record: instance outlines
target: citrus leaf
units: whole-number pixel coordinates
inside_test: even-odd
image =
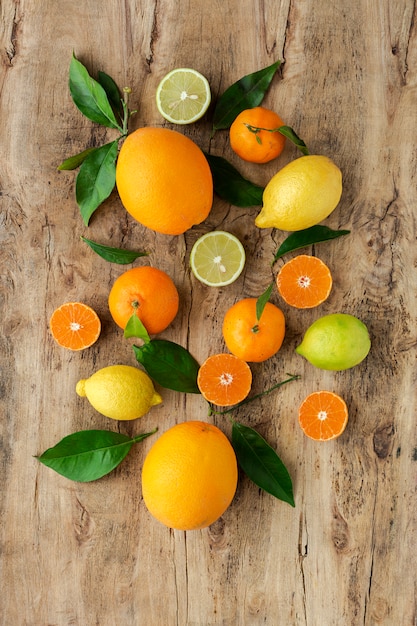
[[[295,144],[300,150],[304,155],[308,155],[309,153],[308,149],[305,143],[295,132],[291,127],[285,125],[278,128],[278,132],[287,138]]]
[[[82,164],[76,180],[76,200],[80,210],[85,225],[88,225],[91,216],[100,205],[111,193],[115,185],[116,165],[116,161],[118,150],[118,141],[115,140],[91,151]]]
[[[113,263],[122,264],[127,264],[131,263],[138,258],[144,256],[148,256],[147,252],[134,251],[110,247],[103,245],[81,236],[81,240],[85,242],[90,248],[105,260]]]
[[[56,168],[60,171],[65,170],[73,170],[80,166],[89,154],[97,148],[92,147],[85,150],[65,160]]]
[[[150,342],[150,338],[148,333],[145,327],[142,322],[136,314],[137,313],[133,313],[129,319],[125,327],[124,332],[124,338],[129,338],[134,337],[142,339],[146,343]]]
[[[217,195],[231,204],[242,208],[261,205],[264,188],[253,183],[244,178],[225,158],[208,154],[205,155],[210,167],[213,179],[214,190]]]
[[[315,225],[315,226],[292,233],[285,239],[278,249],[274,257],[274,262],[287,253],[310,245],[327,241],[349,234],[350,230],[333,230],[326,226],[320,225]]]
[[[259,487],[270,494],[294,507],[294,502],[292,482],[289,474],[286,468],[274,450],[257,431],[238,422],[233,421],[232,430],[232,444],[236,454],[240,466],[249,478]]]
[[[182,392],[200,394],[197,384],[197,376],[199,368],[199,364],[185,348],[171,341],[154,339],[140,347],[134,345],[133,347],[136,358],[143,366],[151,378],[164,388]]]
[[[109,101],[114,111],[121,116],[123,116],[122,96],[118,87],[114,79],[103,71],[98,71],[98,81],[105,91]]]
[[[86,117],[92,121],[107,127],[122,130],[116,119],[105,90],[99,83],[90,76],[87,70],[81,62],[73,55],[70,65],[69,80],[69,86],[71,95],[74,102],[77,107]]]
[[[245,76],[230,86],[222,95],[219,99],[214,110],[213,121],[213,131],[229,128],[239,113],[246,109],[258,106],[262,101],[281,62],[278,61],[271,65],[254,73]]]
[[[98,479],[112,471],[126,456],[134,443],[137,443],[156,432],[157,428],[151,432],[142,434],[132,438],[117,432],[102,430],[87,430],[77,432],[65,437],[53,447],[49,448],[42,454],[36,458],[43,464],[69,479],[79,482],[90,482]]]
[[[274,284],[275,283],[271,283],[264,292],[264,293],[259,296],[256,302],[256,313],[257,321],[259,321],[261,317],[265,307],[271,296],[272,291]]]

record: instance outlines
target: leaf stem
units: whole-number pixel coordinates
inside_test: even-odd
[[[209,415],[215,414],[218,415],[224,415],[238,409],[242,406],[247,404],[268,394],[282,386],[286,384],[295,380],[298,380],[302,377],[299,375],[295,375],[287,374],[289,378],[275,384],[271,387],[255,395],[245,399],[232,407],[225,410],[220,410],[220,411],[213,409],[213,405],[209,403]]]

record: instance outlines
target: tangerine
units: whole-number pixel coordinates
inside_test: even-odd
[[[119,276],[114,283],[109,294],[108,302],[111,315],[116,324],[123,329],[132,315],[136,314],[143,324],[149,334],[157,334],[165,330],[174,319],[178,311],[179,305],[179,294],[173,281],[164,271],[150,266],[131,268]]]
[[[155,231],[171,235],[177,235],[204,221],[210,212],[213,200],[213,182],[210,167],[202,151],[191,139],[176,131],[164,128],[145,127],[137,130],[126,137],[119,154],[116,169],[116,184],[122,203],[126,209],[138,222]]]
[[[236,118],[230,128],[229,134],[231,147],[236,154],[246,161],[257,163],[266,163],[278,157],[282,152],[285,146],[286,137],[277,131],[279,127],[284,126],[284,122],[275,112],[263,107],[255,107],[242,111]]]
[[[267,302],[260,318],[257,318],[256,304],[257,298],[246,298],[237,302],[227,311],[223,321],[222,333],[227,347],[231,353],[246,361],[253,362],[262,362],[276,354],[281,347],[285,334],[285,320],[283,312],[272,303]]]
[[[221,406],[230,406],[239,403],[247,397],[250,391],[252,382],[252,373],[246,361],[239,358],[232,354],[223,353],[209,356],[199,369],[197,377],[197,384],[202,395],[209,402]]]
[[[205,528],[216,521],[230,505],[236,492],[238,476],[236,455],[231,444],[225,434],[214,425],[198,421],[190,421],[175,425],[159,437],[146,456],[142,470],[142,493],[145,504],[151,514],[164,525],[179,530],[192,530]]]
[[[329,269],[326,264],[317,257],[306,255],[298,255],[283,265],[278,273],[276,281],[278,290],[281,296],[288,305],[301,309],[316,307],[327,299],[330,293],[332,286],[332,277]]]
[[[55,341],[62,347],[75,351],[81,350],[91,346],[97,341],[101,331],[101,323],[97,314],[91,307],[79,302],[69,302],[62,305],[54,311],[50,319],[50,331]]]
[[[319,441],[323,441],[333,439],[341,435],[347,425],[348,419],[348,410],[345,401],[335,393],[327,391],[317,391],[306,397],[299,409],[299,424],[305,434],[312,439]]]

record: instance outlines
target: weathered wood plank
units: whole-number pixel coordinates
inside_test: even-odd
[[[0,142],[3,148],[0,175],[0,295],[1,519],[1,623],[5,625],[185,625],[372,626],[415,626],[417,616],[414,575],[417,445],[415,393],[417,336],[416,169],[416,49],[414,1],[318,3],[308,0],[202,2],[85,2],[77,4],[48,0],[39,8],[32,3],[4,0],[1,5]],[[135,424],[111,424],[75,395],[76,380],[112,362],[135,364],[131,346],[112,322],[107,305],[108,290],[124,268],[108,264],[90,252],[80,234],[110,245],[149,249],[149,262],[169,272],[180,289],[180,314],[163,336],[188,347],[199,360],[224,347],[221,336],[222,315],[240,297],[260,295],[282,262],[271,270],[270,261],[284,234],[254,229],[255,209],[237,209],[216,198],[209,220],[178,238],[148,232],[128,217],[115,193],[85,228],[74,201],[74,173],[56,172],[57,164],[73,153],[114,138],[114,133],[87,122],[73,105],[68,90],[68,68],[73,49],[93,74],[100,68],[132,89],[132,102],[139,106],[131,128],[162,123],[153,99],[158,82],[172,67],[193,66],[208,77],[215,99],[231,82],[280,58],[284,63],[265,100],[306,142],[312,152],[330,155],[344,172],[344,191],[341,202],[326,224],[352,230],[348,237],[312,248],[331,268],[335,280],[332,295],[318,310],[296,311],[283,306],[288,329],[281,353],[266,363],[254,366],[254,391],[260,391],[293,371],[303,378],[235,414],[238,419],[258,429],[278,451],[294,480],[296,509],[271,498],[242,475],[234,502],[222,518],[207,530],[184,533],[163,528],[148,515],[141,498],[140,468],[153,437],[136,447],[117,470],[94,484],[74,484],[40,465],[34,457],[69,433],[84,428],[117,428],[131,435],[158,425],[160,432],[183,419],[211,419],[230,435],[230,422],[225,416],[210,416],[200,398],[164,391],[164,403]],[[293,352],[307,326],[321,314],[338,311],[354,313],[370,326],[372,350],[365,363],[345,373],[317,371]],[[191,246],[200,234],[216,227],[232,231],[244,242],[248,260],[243,278],[225,290],[210,290],[195,281],[187,267]],[[350,408],[350,422],[342,438],[324,445],[307,440],[297,428],[296,409],[304,395],[321,387],[343,394]],[[100,342],[79,356],[59,349],[48,334],[48,318],[56,306],[73,298],[95,306],[104,324]],[[282,164],[299,155],[290,145],[277,162],[260,167],[240,162],[230,149],[226,131],[211,137],[210,121],[206,120],[182,130],[204,149],[225,156],[246,176],[263,185]]]

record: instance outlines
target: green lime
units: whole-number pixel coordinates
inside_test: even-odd
[[[158,86],[156,94],[156,99],[157,107],[162,116],[170,122],[177,124],[189,124],[198,120],[206,113],[211,101],[211,95],[209,83],[205,77],[195,70],[187,68],[177,68],[168,73],[161,81]]]
[[[363,361],[368,354],[371,346],[368,330],[365,324],[353,315],[337,313],[324,316],[315,321],[307,330],[301,344],[296,348],[296,352],[307,359],[311,364],[321,369],[339,371],[351,368]]]
[[[237,237],[225,231],[212,231],[199,238],[195,243],[191,251],[190,258],[190,264],[193,272],[197,279],[208,286],[220,287],[233,283],[240,275],[244,267],[245,261],[245,252],[243,246]]]

